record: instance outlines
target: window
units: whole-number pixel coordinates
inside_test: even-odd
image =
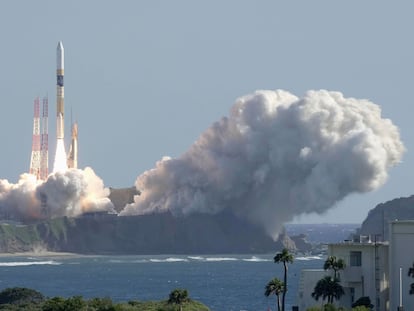
[[[360,266],[362,265],[362,261],[361,259],[362,257],[362,253],[359,251],[351,251],[350,254],[350,266]]]

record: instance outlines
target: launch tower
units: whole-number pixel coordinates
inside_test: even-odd
[[[40,106],[39,97],[36,97],[34,101],[34,111],[33,128],[32,143],[32,147],[30,167],[29,173],[36,176],[38,180],[40,178],[40,165],[41,161],[40,159],[41,155],[40,148]]]
[[[32,147],[30,167],[29,174],[35,175],[37,179],[42,180],[47,179],[48,173],[48,97],[43,97],[42,118],[40,121],[40,100],[38,96],[34,101],[34,117],[33,126]],[[42,131],[40,134],[40,128],[42,125]]]
[[[47,179],[48,175],[48,159],[49,161],[48,154],[48,97],[44,97],[43,99],[42,118],[41,126],[42,126],[41,138],[40,159],[40,179],[45,180]]]

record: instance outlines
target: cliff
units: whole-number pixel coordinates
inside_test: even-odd
[[[388,240],[389,232],[388,225],[390,221],[399,220],[414,220],[414,196],[409,196],[411,197],[399,198],[379,204],[373,209],[369,212],[366,218],[363,222],[360,229],[357,232],[357,234],[364,235],[371,235],[373,240],[376,235],[378,240]]]
[[[184,217],[175,217],[170,213],[153,214],[136,216],[120,216],[101,212],[97,213],[88,213],[76,218],[62,218],[52,219],[33,224],[16,224],[4,223],[0,224],[0,252],[7,253],[31,251],[38,248],[58,252],[70,252],[84,254],[207,254],[230,253],[272,253],[285,247],[293,251],[307,252],[312,248],[302,236],[292,239],[283,233],[278,241],[274,241],[259,227],[230,213],[223,213],[215,215],[205,214],[194,214]],[[132,202],[135,195],[140,194],[133,186],[132,188],[116,189],[111,188],[110,198],[114,205],[116,210],[120,211],[126,204]]]
[[[0,252],[15,252],[30,251],[34,248],[41,247],[50,251],[79,253],[86,254],[185,254],[240,253],[260,253],[273,252],[284,247],[284,244],[280,241],[275,242],[259,228],[250,224],[243,220],[229,214],[212,215],[200,214],[176,218],[169,213],[122,217],[101,213],[93,213],[77,218],[62,218],[45,221],[41,223],[28,225],[20,225],[0,224]],[[284,237],[282,241],[286,243],[288,237]]]

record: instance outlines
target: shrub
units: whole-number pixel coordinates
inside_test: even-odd
[[[362,306],[369,310],[373,308],[373,306],[369,297],[368,296],[364,296],[362,297],[361,297],[356,301],[352,304],[352,308],[356,308],[357,307]]]
[[[41,303],[44,299],[44,295],[39,292],[35,290],[31,289],[18,287],[12,288],[7,288],[0,292],[0,304],[12,304],[17,305],[31,303]]]

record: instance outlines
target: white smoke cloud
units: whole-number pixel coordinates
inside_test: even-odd
[[[43,182],[36,180],[35,176],[28,174],[21,175],[18,184],[12,184],[5,180],[0,180],[0,214],[4,219],[25,220],[41,219],[65,216],[77,216],[85,212],[100,211],[113,211],[113,205],[108,198],[109,193],[109,189],[105,188],[103,182],[94,172],[90,167],[83,170],[77,169],[70,169],[63,172],[57,172],[50,175],[47,180]]]
[[[155,168],[144,173],[137,178],[136,187],[142,194],[135,197],[135,203],[126,206],[121,215],[141,214],[168,211],[180,216],[194,212],[215,213],[227,209],[262,225],[275,238],[284,222],[292,220],[296,215],[314,212],[323,213],[350,193],[370,191],[379,187],[386,181],[389,169],[400,161],[404,150],[398,130],[389,119],[382,119],[380,108],[368,100],[345,98],[340,92],[309,91],[302,99],[284,91],[257,91],[253,94],[239,98],[231,109],[230,115],[215,123],[201,135],[185,154],[176,159],[164,158],[157,163]]]

